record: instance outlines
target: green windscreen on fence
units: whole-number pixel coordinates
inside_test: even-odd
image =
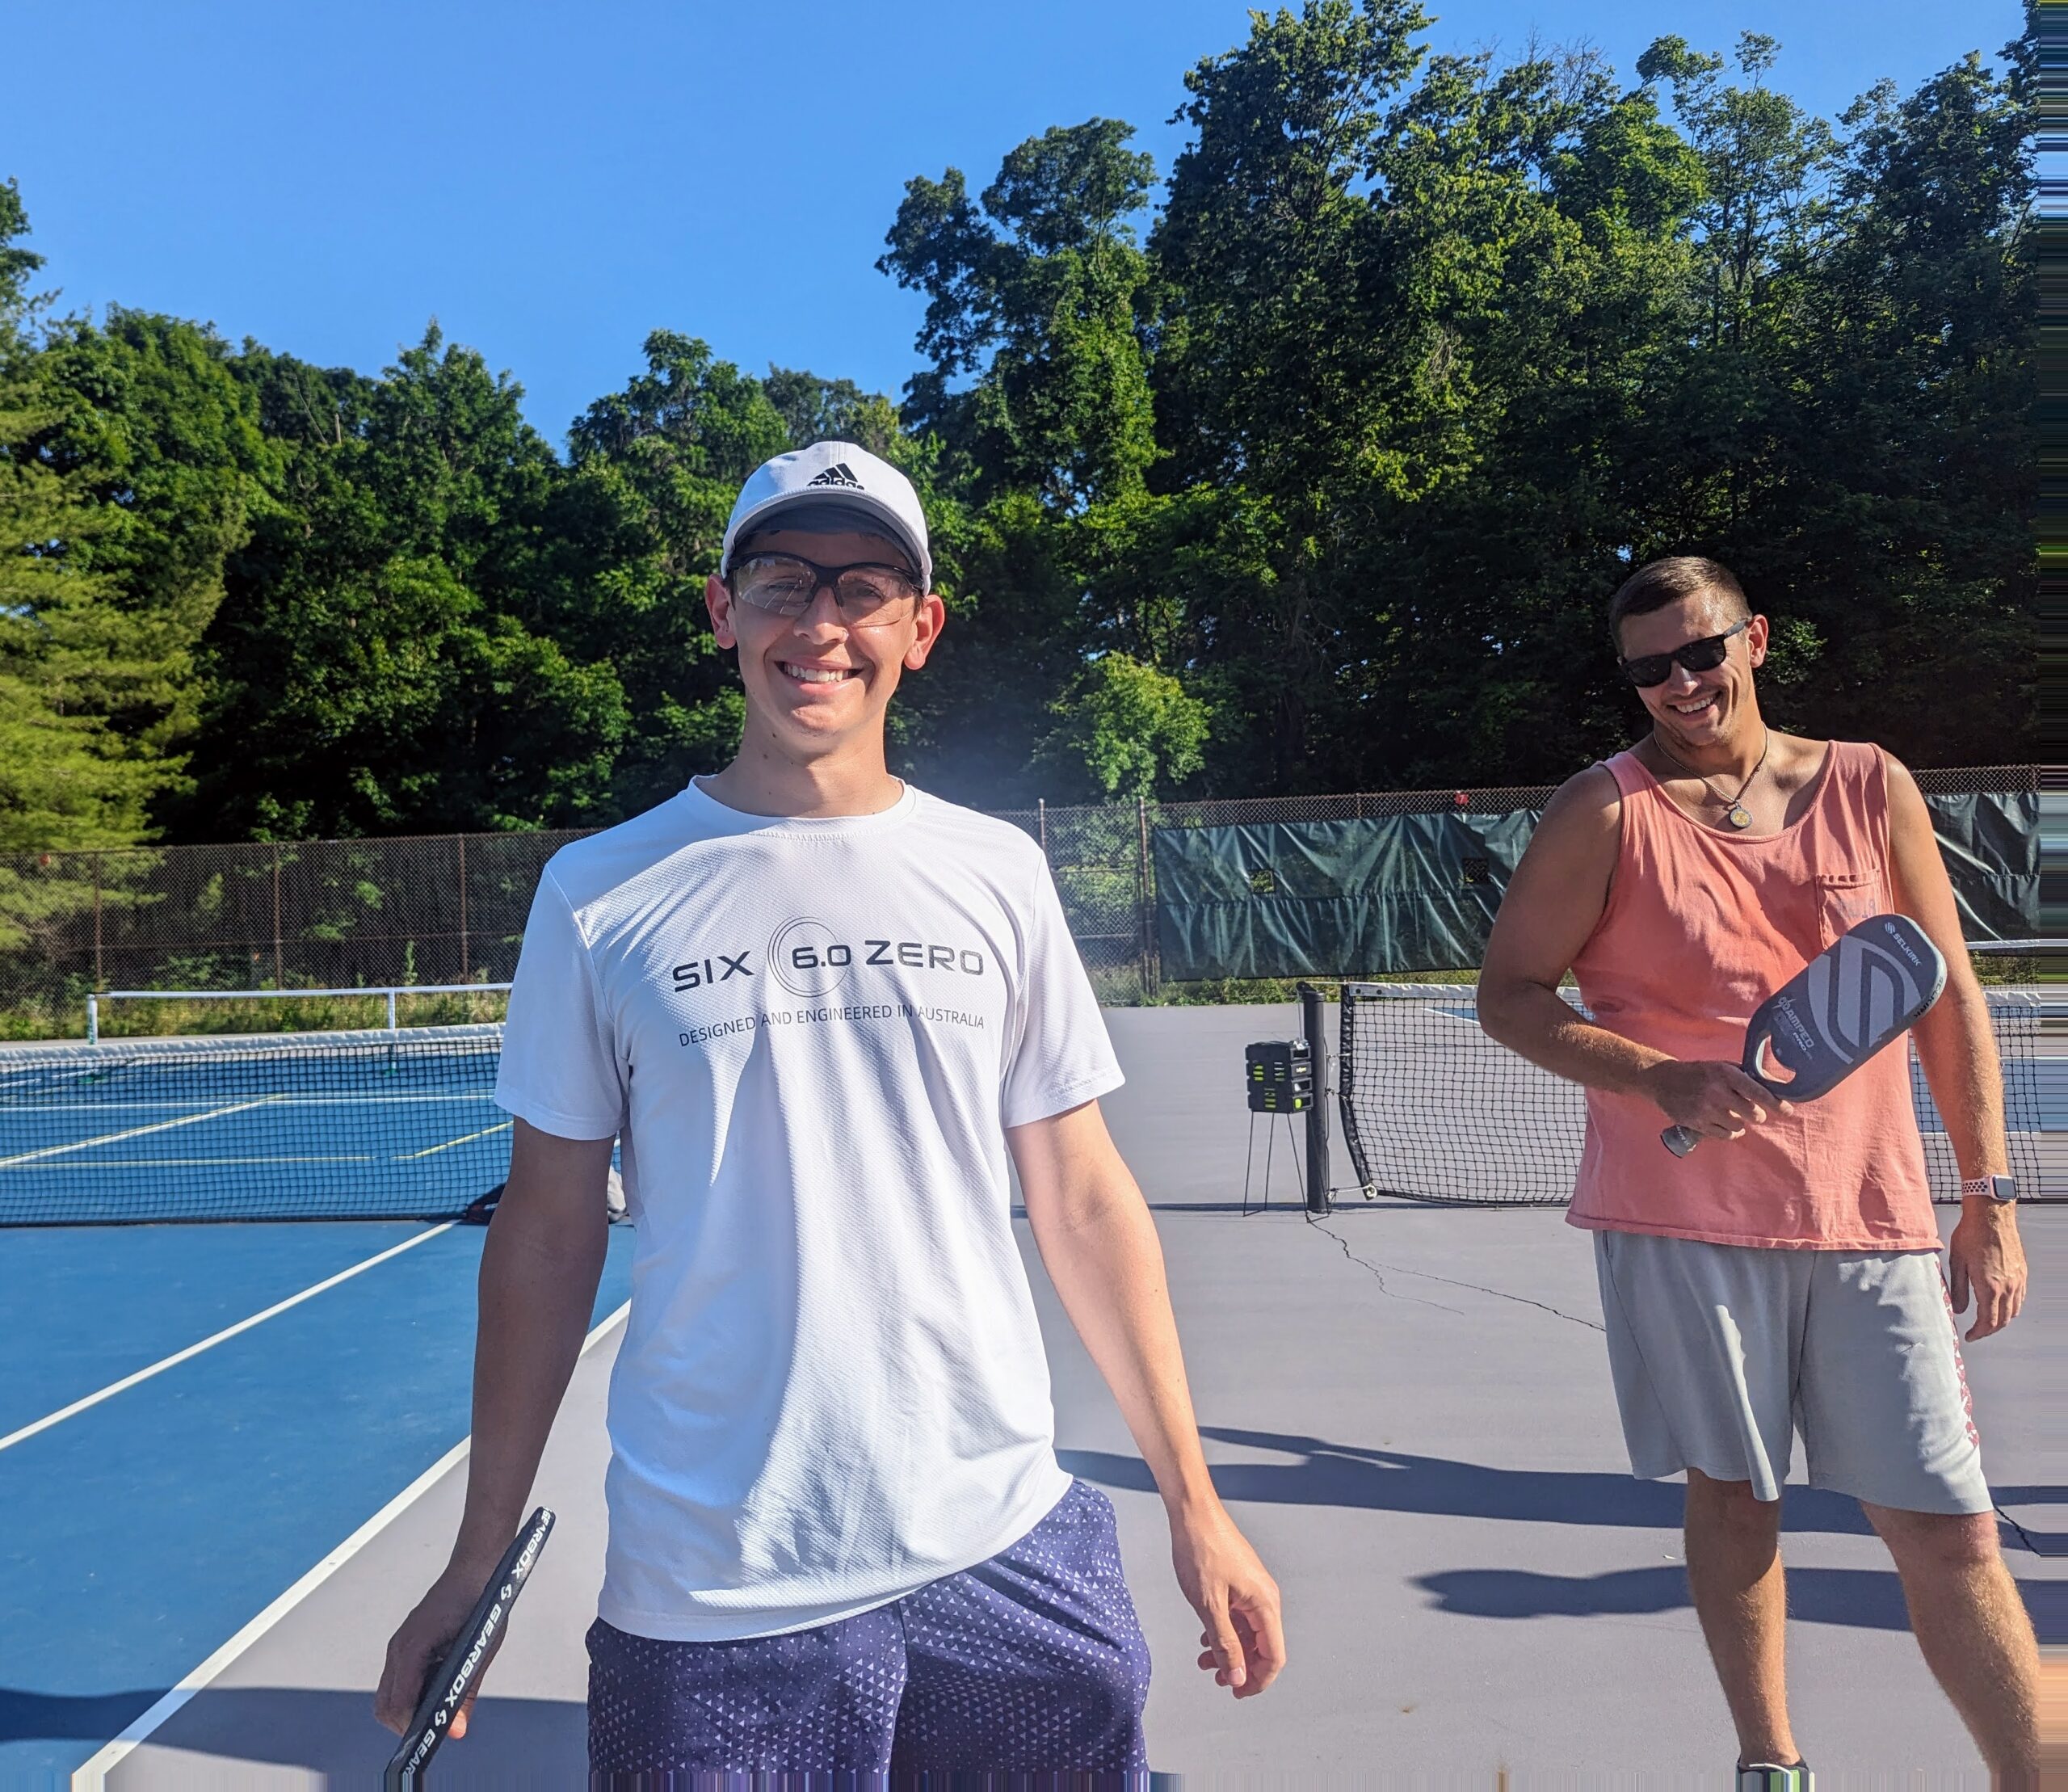
[[[1971,940],[2030,938],[2041,934],[2039,795],[2036,793],[1989,793],[1927,796],[1926,800],[1961,912],[1964,937]]]
[[[1477,964],[1503,892],[1540,812],[1519,810],[1497,814],[1423,814],[1385,818],[1153,831],[1161,974],[1166,979],[1248,978],[1460,968]]]
[[[1541,810],[1519,810],[1498,813],[1438,812],[1367,819],[1153,830],[1156,918],[1162,977],[1172,981],[1375,974],[1476,968],[1481,962],[1494,916]],[[2038,932],[2038,795],[2029,793],[1975,793],[1927,797],[1969,940],[2030,937]]]

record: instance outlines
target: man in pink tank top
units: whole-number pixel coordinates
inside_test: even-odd
[[[1893,1554],[1924,1656],[2004,1787],[2037,1785],[2037,1654],[2032,1625],[1999,1554],[1952,1314],[1975,1306],[1970,1341],[1999,1331],[2017,1315],[2025,1286],[1994,1043],[1927,808],[1910,774],[1876,747],[1794,738],[1767,728],[1755,689],[1769,633],[1730,572],[1712,561],[1679,557],[1642,566],[1614,595],[1609,619],[1620,664],[1648,711],[1651,730],[1633,748],[1571,778],[1554,796],[1507,894],[1482,968],[1479,1012],[1488,1033],[1531,1061],[1587,1087],[1589,1126],[1570,1219],[1594,1232],[1616,1391],[1635,1474],[1687,1474],[1686,1555],[1692,1596],[1738,1735],[1740,1792],[1793,1792],[1808,1783],[1785,1706],[1780,1500],[1799,1431],[1810,1484],[1856,1496]],[[1902,1047],[1891,1047],[1817,1103],[1779,1102],[1738,1067],[1751,1010],[1854,922],[1888,910],[1913,916],[1948,961],[1947,991],[1913,1037],[1964,1180],[1945,1279]],[[1670,1121],[1700,1135],[1700,1149],[1676,1159],[1658,1136]],[[1570,971],[1592,1018],[1578,1015],[1557,992]]]

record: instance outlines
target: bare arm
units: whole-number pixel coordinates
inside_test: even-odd
[[[1554,1074],[1591,1087],[1642,1096],[1700,1137],[1733,1138],[1780,1106],[1736,1065],[1718,1062],[1683,1062],[1589,1022],[1558,995],[1559,986],[1604,912],[1620,844],[1620,797],[1612,773],[1596,766],[1569,780],[1553,798],[1517,869],[1493,928],[1482,971],[1478,1004],[1481,1024],[1490,1037]]]
[[[2001,1070],[1985,997],[1965,950],[1957,907],[1925,802],[1913,776],[1898,761],[1888,759],[1893,897],[1898,908],[1919,923],[1946,958],[1948,980],[1942,998],[1913,1029],[1917,1053],[1964,1178],[2008,1173]],[[1965,1310],[1971,1291],[1977,1306],[1970,1340],[1985,1337],[2010,1323],[2022,1306],[2027,1272],[2016,1227],[2015,1207],[1983,1197],[1968,1199],[1948,1251],[1956,1310]]]
[[[464,1512],[448,1567],[392,1638],[376,1702],[376,1716],[397,1733],[407,1727],[427,1673],[457,1633],[519,1524],[544,1445],[586,1335],[604,1258],[607,1232],[606,1191],[612,1141],[571,1141],[539,1131],[516,1121],[510,1177],[486,1239],[479,1275],[479,1310],[473,1377],[473,1437]],[[464,1713],[452,1727],[455,1737],[464,1735]]]
[[[1211,1483],[1199,1438],[1154,1221],[1094,1102],[1008,1132],[1036,1245],[1069,1316],[1112,1392],[1166,1502],[1179,1580],[1206,1627],[1204,1665],[1241,1697],[1264,1690],[1284,1662],[1277,1588],[1229,1518]]]

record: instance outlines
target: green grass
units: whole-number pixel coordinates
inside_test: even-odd
[[[320,997],[288,993],[275,998],[222,1000],[141,999],[101,1003],[99,1027],[101,1038],[257,1034],[382,1029],[387,1024],[385,998],[377,995]],[[507,999],[501,991],[439,995],[397,994],[397,1019],[402,1026],[437,1026],[502,1020]],[[84,1039],[86,1022],[83,1000],[60,1008],[34,1003],[0,1011],[0,1040]]]

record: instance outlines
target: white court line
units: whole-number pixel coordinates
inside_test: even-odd
[[[371,1154],[321,1155],[231,1157],[213,1156],[194,1159],[99,1159],[81,1165],[40,1164],[37,1168],[74,1177],[89,1172],[116,1169],[149,1168],[348,1163],[362,1163],[376,1161]]]
[[[489,1128],[418,1151],[399,1155],[391,1161],[410,1161],[423,1158],[509,1129],[514,1122],[506,1120]]]
[[[449,1230],[460,1222],[448,1221],[392,1247],[179,1352],[117,1381],[0,1438],[2,1452],[255,1327],[276,1315]]]
[[[0,1159],[0,1169],[67,1152],[79,1150],[120,1140],[208,1121],[250,1108],[276,1104],[280,1098],[272,1096],[87,1139],[78,1140]]]
[[[71,1792],[103,1792],[107,1774],[247,1650],[337,1572],[469,1452],[471,1436],[464,1439],[278,1597],[81,1767],[70,1777]],[[609,1315],[586,1337],[581,1354],[585,1355],[628,1314],[628,1302]]]

